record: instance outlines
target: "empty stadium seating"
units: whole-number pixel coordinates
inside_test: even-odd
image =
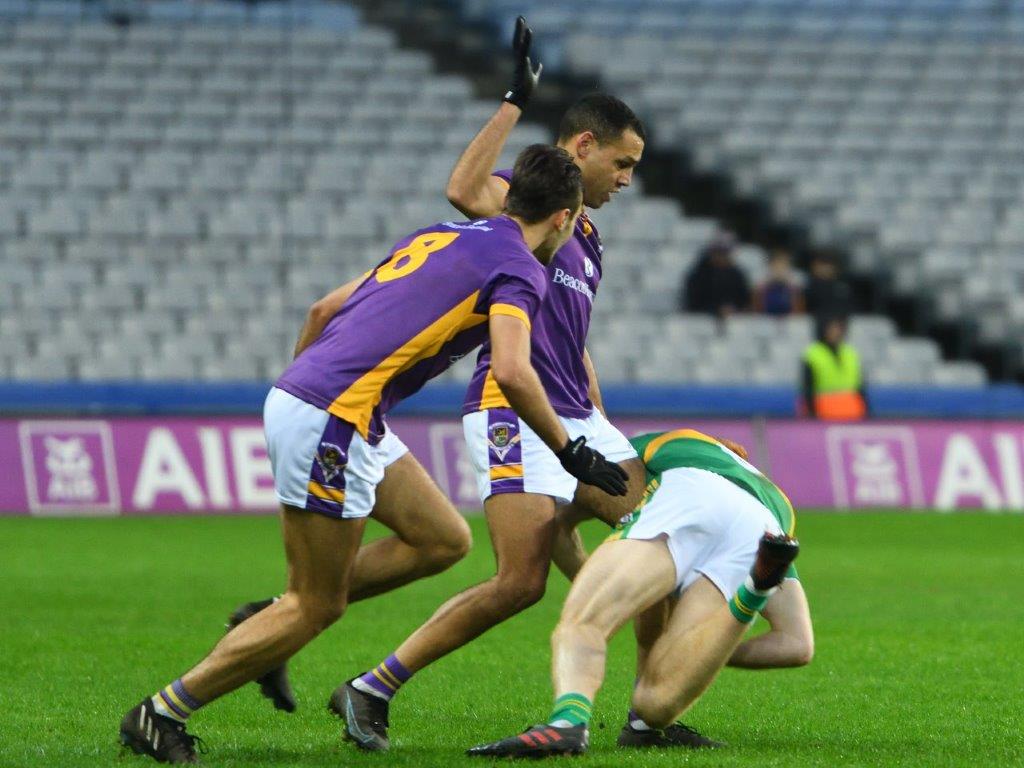
[[[466,14],[507,29],[517,13],[528,13],[547,65],[599,76],[613,90],[626,94],[653,126],[660,144],[691,147],[701,168],[727,170],[745,190],[766,194],[782,215],[810,222],[816,241],[848,245],[857,268],[891,270],[898,290],[933,296],[941,319],[977,317],[984,341],[1003,342],[1020,337],[1024,325],[1024,224],[1019,205],[1024,197],[1024,160],[1020,150],[1024,109],[1024,3],[980,0],[650,0],[549,3],[462,0]]]
[[[129,7],[141,16],[126,29],[88,17],[88,6],[68,6],[60,19],[44,13],[57,7],[44,3],[0,6],[0,375],[20,379],[82,378],[215,379],[273,378],[286,362],[305,309],[313,299],[383,258],[387,245],[410,228],[453,216],[442,189],[460,147],[482,123],[485,105],[472,102],[466,81],[434,75],[425,55],[399,50],[387,30],[362,27],[352,9],[334,4],[242,6],[213,3],[141,3]],[[505,163],[525,144],[550,138],[538,128],[524,127],[505,153]]]
[[[401,49],[387,30],[362,24],[353,9],[334,3],[123,2],[118,6],[127,26],[93,18],[98,6],[60,0],[3,0],[0,14],[0,377],[19,379],[271,379],[284,367],[309,302],[382,258],[392,240],[413,228],[456,215],[442,196],[447,175],[458,154],[496,105],[474,100],[467,80],[437,73],[426,54]],[[606,242],[607,264],[589,345],[606,381],[791,383],[796,380],[799,351],[810,337],[809,321],[741,317],[721,327],[706,318],[676,315],[673,302],[683,272],[716,228],[713,221],[685,217],[675,202],[645,197],[637,186],[594,215]],[[882,383],[971,384],[985,380],[977,365],[943,363],[931,341],[898,338],[884,318],[857,318],[853,338],[863,348],[872,380]],[[659,68],[629,79],[631,98],[654,118],[660,138],[682,137],[696,109],[689,90],[671,95]],[[523,124],[501,158],[505,165],[526,144],[551,139],[542,128]],[[715,162],[730,157],[730,133],[715,128],[706,142]],[[755,279],[763,268],[763,252],[749,247],[739,257]],[[564,60],[580,67],[581,41],[567,39]],[[723,86],[716,77],[703,86],[696,74],[687,82],[702,93]],[[455,381],[468,378],[471,360],[449,372]],[[615,70],[606,72],[612,84],[628,84]],[[1016,194],[993,177],[992,190]],[[755,171],[774,161],[758,156]],[[692,62],[674,54],[663,62]]]

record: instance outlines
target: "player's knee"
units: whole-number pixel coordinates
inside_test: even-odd
[[[573,594],[567,600],[563,607],[561,616],[554,632],[564,636],[575,635],[588,635],[599,634],[606,637],[602,624],[606,623],[600,610],[595,611],[592,603],[581,596]]]
[[[435,538],[417,546],[417,551],[420,576],[424,576],[436,574],[446,570],[459,561],[467,554],[472,544],[472,536],[468,525],[462,517],[458,515],[458,520],[438,533]]]
[[[343,594],[333,595],[300,595],[299,604],[304,620],[314,632],[319,633],[339,620],[343,615],[347,607],[347,595]]]
[[[534,579],[520,585],[511,591],[509,602],[514,611],[518,612],[527,608],[537,603],[544,596],[546,588],[546,580],[538,580]]]
[[[659,686],[641,683],[634,690],[632,701],[632,708],[647,725],[656,728],[664,728],[673,722],[678,713],[671,709],[667,699],[657,687]]]
[[[497,606],[508,615],[524,610],[538,602],[543,596],[546,590],[547,576],[546,568],[539,571],[512,578],[503,578],[499,576],[498,583]]]
[[[318,615],[320,628],[321,630],[325,629],[341,619],[347,608],[347,596],[340,596],[324,601],[320,607]]]
[[[470,527],[463,517],[456,513],[457,517],[445,530],[444,535],[430,547],[428,558],[432,569],[437,573],[450,567],[465,557],[468,553],[472,545],[472,536]]]
[[[608,633],[601,627],[592,622],[577,619],[573,617],[564,615],[552,633],[551,644],[553,651],[566,647],[584,648],[588,650],[604,648],[607,643]]]

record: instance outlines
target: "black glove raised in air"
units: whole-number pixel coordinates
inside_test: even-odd
[[[535,70],[529,55],[532,38],[532,32],[523,16],[518,16],[513,39],[513,48],[516,60],[511,87],[504,96],[504,100],[524,110],[539,80],[544,65],[538,63]]]
[[[587,446],[585,438],[581,436],[568,442],[556,455],[564,469],[582,482],[595,486],[613,496],[622,496],[626,495],[628,475],[620,466],[607,460],[601,453]]]

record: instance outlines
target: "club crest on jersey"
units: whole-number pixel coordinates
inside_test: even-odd
[[[584,257],[584,266],[585,274],[588,278],[593,277],[594,273],[594,265],[592,261],[589,257]]]
[[[344,453],[340,447],[332,443],[325,442],[321,444],[316,460],[324,476],[324,481],[328,483],[342,472],[347,464],[347,459]]]
[[[499,461],[503,461],[510,451],[519,443],[521,436],[517,431],[519,425],[507,422],[497,422],[488,426],[488,440],[491,448],[497,456]]]

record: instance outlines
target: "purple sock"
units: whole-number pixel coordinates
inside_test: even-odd
[[[202,702],[194,698],[185,688],[180,678],[159,691],[150,698],[157,713],[184,723],[193,712],[202,706]]]
[[[393,653],[376,667],[359,677],[356,682],[364,684],[355,686],[369,693],[373,693],[387,700],[391,699],[403,684],[409,680],[412,675],[396,657]]]

